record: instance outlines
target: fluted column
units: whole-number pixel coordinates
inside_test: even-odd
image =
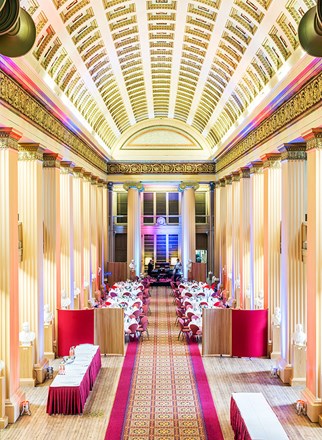
[[[83,224],[84,232],[84,304],[86,308],[88,306],[87,301],[92,296],[91,287],[92,289],[91,276],[91,177],[91,173],[86,172],[82,175],[84,176],[83,189],[83,212],[84,226]]]
[[[99,289],[104,280],[104,248],[103,225],[103,180],[99,179],[97,186],[97,242],[98,254],[97,252],[98,258],[97,264],[98,268],[98,276],[97,285]]]
[[[215,238],[214,234],[215,206],[215,198],[214,194],[215,184],[214,182],[210,182],[209,185],[209,225],[208,248],[208,264],[209,270],[214,271],[214,254]]]
[[[70,308],[74,308],[74,232],[73,228],[74,224],[73,193],[73,172],[74,164],[69,161],[61,161],[61,176],[60,180],[61,184],[61,196],[60,200],[61,212],[61,282],[62,296],[70,299]]]
[[[14,423],[19,416],[20,402],[26,398],[19,387],[19,301],[18,278],[18,144],[21,134],[11,128],[0,128],[0,234],[1,238],[0,246],[0,358],[5,364],[4,374],[5,378],[5,414],[0,414],[0,429],[5,427],[8,422]]]
[[[19,301],[20,327],[24,321],[29,323],[31,331],[35,332],[34,351],[34,361],[37,381],[42,383],[45,377],[44,369],[47,362],[44,358],[44,294],[43,271],[43,223],[44,219],[43,204],[43,149],[37,144],[25,143],[19,145],[18,166],[18,202],[19,218],[22,223],[23,233],[23,256],[19,268]]]
[[[240,248],[240,238],[239,234],[240,226],[240,175],[239,171],[237,171],[232,173],[232,239],[232,285],[231,296],[236,298],[238,308],[240,305],[240,268],[239,264]]]
[[[280,154],[275,154],[267,154],[261,157],[264,169],[264,308],[269,308],[268,340],[272,342],[272,316],[276,307],[280,307],[280,246],[281,212],[281,171]]]
[[[113,184],[112,182],[108,182],[107,186],[108,196],[108,248],[107,261],[113,262],[115,257],[114,256],[114,231],[113,210]]]
[[[279,149],[281,154],[282,188],[282,204],[281,217],[282,221],[281,238],[282,242],[281,265],[281,348],[280,377],[284,383],[290,383],[292,375],[291,343],[291,339],[297,323],[301,323],[306,332],[306,292],[304,276],[304,265],[302,259],[302,254],[301,231],[302,223],[305,219],[306,209],[306,159],[305,144],[296,143],[292,144],[284,144]]]
[[[227,270],[226,249],[226,225],[227,205],[226,188],[225,184],[226,184],[224,177],[220,181],[220,240],[220,281],[222,288],[227,289]]]
[[[73,171],[73,223],[74,256],[74,308],[84,308],[84,230],[83,187],[83,168],[79,167],[74,167]]]
[[[306,380],[306,388],[303,393],[303,397],[307,403],[307,413],[309,417],[313,422],[317,422],[319,417],[322,413],[322,385],[321,381],[322,367],[322,353],[321,349],[322,329],[322,280],[321,276],[322,260],[322,214],[321,210],[322,204],[322,132],[321,128],[309,130],[303,137],[306,141],[307,161],[307,183],[308,203],[307,210],[308,214],[307,223],[307,259],[306,263],[307,277],[307,300],[310,305],[307,309],[307,357]]]
[[[240,255],[239,259],[240,277],[240,297],[239,301],[240,307],[245,309],[250,307],[250,173],[248,167],[242,167],[240,170],[240,225],[239,233],[240,243]]]
[[[56,339],[57,333],[57,311],[61,306],[61,265],[60,261],[61,253],[60,212],[60,163],[61,157],[57,154],[52,153],[50,154],[44,154],[43,169],[44,195],[45,193],[44,202],[44,304],[48,304],[51,312],[55,314],[54,325],[54,340]]]
[[[214,254],[214,275],[218,278],[220,278],[220,272],[221,274],[220,265],[220,182],[216,182],[215,187],[214,195],[215,199],[214,203],[215,205],[215,233]]]
[[[98,287],[98,245],[97,210],[97,187],[98,177],[92,175],[91,198],[91,267],[92,289],[92,295]]]
[[[264,284],[264,205],[263,201],[264,187],[264,180],[262,163],[261,161],[251,162],[250,171],[250,182],[251,188],[250,197],[250,212],[251,218],[250,241],[250,247],[251,267],[250,276],[250,305],[251,309],[258,308],[263,308]]]
[[[103,184],[103,196],[102,194],[103,200],[103,207],[102,205],[103,213],[103,223],[102,227],[103,229],[102,233],[103,237],[103,264],[102,268],[103,276],[103,282],[104,280],[104,274],[107,270],[107,263],[109,260],[109,250],[108,229],[109,227],[108,222],[109,218],[108,203],[108,193],[107,184],[105,181]]]
[[[188,278],[188,265],[189,259],[195,262],[196,240],[195,211],[195,192],[198,188],[200,184],[193,182],[182,182],[179,186],[179,191],[183,191],[181,216],[182,218],[182,258],[183,274],[184,278]]]
[[[225,177],[226,187],[226,221],[225,226],[226,232],[225,230],[226,240],[226,265],[227,285],[226,290],[227,288],[227,299],[232,293],[232,265],[233,267],[232,260],[233,256],[232,251],[232,215],[233,209],[232,186],[232,177],[233,176],[229,175]]]
[[[128,191],[127,232],[127,262],[128,268],[132,260],[134,260],[135,266],[135,272],[138,277],[141,271],[141,213],[140,192],[143,191],[143,187],[142,183],[138,182],[133,182],[124,184],[124,189]]]

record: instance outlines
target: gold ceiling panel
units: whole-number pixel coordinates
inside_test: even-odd
[[[270,0],[189,0],[185,2],[176,0],[21,0],[23,6],[32,16],[36,25],[37,36],[32,57],[37,74],[50,76],[54,84],[55,92],[59,97],[59,89],[70,101],[70,105],[82,115],[107,147],[112,149],[124,132],[140,121],[160,117],[177,119],[196,129],[212,148],[234,127],[239,119],[262,91],[271,83],[277,83],[274,77],[293,53],[299,49],[297,29],[300,20],[307,10],[316,4],[316,0],[282,0],[278,3]]]

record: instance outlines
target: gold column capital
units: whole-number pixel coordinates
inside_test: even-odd
[[[83,175],[85,181],[91,183],[92,177],[92,173],[88,172],[84,172]]]
[[[75,166],[75,164],[71,161],[61,161],[60,167],[62,175],[63,174],[73,174],[73,170]]]
[[[43,161],[44,148],[41,147],[39,143],[19,143],[18,150],[19,151],[18,156],[18,160],[21,161],[31,161],[36,160]]]
[[[44,153],[43,156],[43,167],[46,168],[60,168],[60,164],[62,159],[62,156],[57,153]]]
[[[195,182],[181,182],[178,188],[180,192],[184,192],[187,189],[191,188],[196,191],[199,187],[199,183]]]
[[[99,178],[98,178],[97,182],[97,186],[100,188],[104,186],[105,181],[103,179]]]
[[[261,160],[263,163],[263,165],[264,169],[269,168],[278,168],[280,167],[281,155],[280,153],[269,153],[261,156]]]
[[[132,188],[132,189],[136,189],[140,192],[142,192],[144,189],[143,184],[140,182],[126,182],[123,184],[123,188],[127,191]]]
[[[306,144],[304,143],[286,143],[281,145],[278,149],[278,150],[281,154],[281,161],[290,160],[305,160],[307,159],[306,150]]]
[[[239,182],[241,177],[240,172],[238,171],[233,171],[231,175],[233,183],[234,182]]]
[[[219,178],[219,186],[221,187],[225,187],[226,183],[226,182],[225,178],[221,178],[220,180]]]
[[[261,161],[255,161],[251,162],[249,168],[251,176],[253,174],[261,174],[263,171],[263,162]]]
[[[73,176],[76,178],[82,178],[84,174],[84,169],[81,167],[74,167],[72,171],[73,172]]]
[[[318,127],[320,128],[313,128],[303,134],[302,136],[306,142],[306,151],[308,151],[312,149],[322,149],[322,128]]]
[[[91,178],[91,184],[93,185],[97,185],[99,178],[100,177],[92,175]]]
[[[232,183],[232,175],[227,175],[224,177],[226,185],[231,185]]]
[[[239,170],[240,177],[241,179],[244,178],[250,178],[250,171],[249,167],[241,167]]]
[[[1,127],[0,130],[0,149],[4,149],[9,148],[13,149],[18,150],[18,143],[19,139],[21,139],[22,135],[23,134],[11,127]]]
[[[112,192],[113,190],[113,184],[114,186],[113,182],[107,182],[107,189]]]

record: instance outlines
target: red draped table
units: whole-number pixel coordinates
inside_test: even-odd
[[[88,396],[94,384],[101,367],[101,356],[99,347],[89,344],[85,344],[76,347],[75,352],[75,358],[74,362],[65,366],[66,370],[66,375],[57,375],[49,389],[47,404],[47,412],[49,415],[56,414],[82,414]]]
[[[233,393],[231,398],[230,411],[230,417],[231,425],[235,435],[235,440],[253,440],[257,439],[266,440],[287,440],[288,438],[281,424],[262,393]]]

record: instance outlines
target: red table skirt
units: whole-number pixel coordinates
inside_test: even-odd
[[[47,412],[49,415],[56,414],[82,414],[88,396],[93,387],[94,384],[101,367],[101,355],[99,347],[89,366],[81,382],[80,386],[62,387],[49,387],[49,390],[47,404]]]
[[[232,428],[234,432],[234,439],[237,440],[251,440],[251,438],[249,434],[244,421],[241,415],[237,405],[234,399],[232,398],[231,397],[230,406],[230,419]]]

